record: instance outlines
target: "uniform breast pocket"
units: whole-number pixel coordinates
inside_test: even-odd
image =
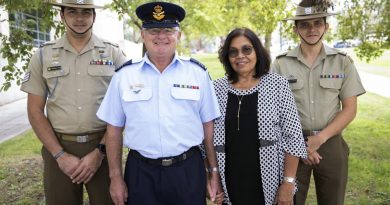
[[[289,84],[290,88],[294,95],[295,101],[298,102],[302,102],[303,100],[303,95],[304,97],[303,90],[303,81],[300,79],[298,79],[294,82],[290,82]]]
[[[198,89],[187,88],[173,87],[171,90],[171,94],[174,99],[183,100],[187,100],[198,101],[200,98],[200,90]]]
[[[324,79],[320,79],[320,85],[322,89],[323,87],[321,95],[324,102],[326,102],[334,100],[338,98],[341,89],[342,83],[342,79],[337,79],[328,78]]]
[[[43,76],[46,80],[46,83],[48,87],[49,94],[50,96],[54,94],[54,93],[57,88],[57,86],[61,86],[61,82],[59,82],[68,75],[69,75],[69,67],[65,67],[60,65],[56,66],[50,66],[46,67],[43,71]]]
[[[151,99],[152,97],[152,89],[150,88],[144,88],[140,89],[132,89],[125,92],[123,94],[122,98],[124,102],[134,102],[147,101]]]
[[[115,68],[114,66],[106,65],[90,65],[88,68],[88,74],[92,76],[100,77],[105,76],[113,76],[113,75],[115,72]]]

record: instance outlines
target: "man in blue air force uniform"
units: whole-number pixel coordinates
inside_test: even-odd
[[[185,17],[185,10],[180,6],[165,2],[151,2],[137,7],[136,14],[143,21],[141,34],[147,51],[143,59],[129,61],[120,68],[114,76],[102,104],[97,113],[98,117],[108,123],[107,148],[111,182],[110,189],[111,195],[115,204],[134,204],[199,205],[206,204],[205,197],[206,178],[205,166],[197,146],[204,141],[209,167],[213,170],[210,174],[211,184],[210,194],[213,198],[216,192],[221,192],[219,176],[213,144],[213,120],[220,116],[219,108],[209,75],[204,66],[195,60],[183,58],[177,55],[176,47],[181,35],[179,24]],[[121,162],[122,150],[122,131],[124,127],[124,145],[130,149],[126,164],[124,180],[122,174]]]

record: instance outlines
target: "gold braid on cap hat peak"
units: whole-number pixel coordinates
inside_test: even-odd
[[[314,13],[323,12],[325,12],[326,13],[328,8],[332,8],[330,9],[334,10],[334,2],[333,4],[332,0],[303,0],[299,5],[303,7],[310,7],[310,6],[314,8],[315,9]]]

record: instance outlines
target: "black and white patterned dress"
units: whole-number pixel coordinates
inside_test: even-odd
[[[225,202],[231,204],[228,194],[225,177],[225,132],[225,122],[228,97],[228,93],[239,96],[257,93],[257,113],[259,149],[259,161],[262,186],[265,200],[265,204],[270,205],[273,203],[277,190],[283,179],[284,171],[284,157],[286,152],[294,156],[306,158],[306,150],[299,119],[295,104],[294,99],[286,79],[275,73],[269,73],[261,77],[259,84],[253,88],[245,91],[234,89],[229,83],[226,77],[224,77],[214,81],[214,85],[222,116],[215,120],[214,139],[214,144],[216,148],[218,164],[220,171],[221,179],[225,195]],[[238,110],[231,109],[236,115]]]

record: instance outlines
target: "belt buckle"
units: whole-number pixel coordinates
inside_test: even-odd
[[[311,135],[314,136],[321,132],[322,131],[311,131]]]
[[[88,135],[80,135],[82,136],[77,136],[77,142],[79,143],[83,143],[87,142],[88,138]]]
[[[162,166],[171,166],[173,163],[173,158],[168,158],[170,159],[162,159]]]

